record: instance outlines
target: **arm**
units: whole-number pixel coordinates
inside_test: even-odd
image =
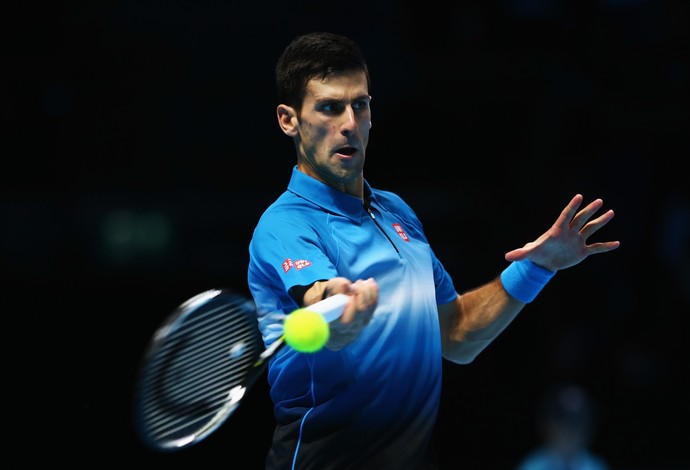
[[[590,255],[614,250],[621,244],[617,241],[601,242],[587,244],[587,238],[613,219],[614,213],[610,210],[590,221],[591,217],[604,205],[602,199],[596,199],[577,213],[584,198],[578,194],[569,202],[553,225],[536,240],[505,254],[505,260],[513,262],[499,277],[481,287],[458,296],[455,301],[439,306],[439,314],[444,358],[454,362],[465,364],[470,362],[503,331],[524,307],[539,291],[555,272],[578,264]]]
[[[461,364],[467,364],[473,361],[479,353],[485,349],[514,319],[526,304],[511,297],[503,287],[499,277],[487,284],[458,296],[455,301],[438,306],[440,323],[443,356],[450,361]]]

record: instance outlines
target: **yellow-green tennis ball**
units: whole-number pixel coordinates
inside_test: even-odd
[[[297,351],[305,353],[312,353],[321,350],[328,340],[330,333],[329,325],[321,314],[307,309],[306,307],[296,310],[286,317],[284,324],[284,338],[287,344]]]

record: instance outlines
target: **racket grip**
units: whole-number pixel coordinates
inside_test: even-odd
[[[349,296],[345,294],[336,294],[307,307],[310,310],[321,314],[325,319],[329,323],[342,315],[345,306],[349,300]]]

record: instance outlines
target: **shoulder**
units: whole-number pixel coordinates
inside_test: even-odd
[[[414,209],[403,197],[396,193],[391,191],[376,189],[372,189],[372,193],[375,198],[376,203],[383,209],[396,214],[398,216],[409,222],[421,223]]]
[[[516,470],[549,470],[554,465],[545,449],[539,448],[526,455],[516,468]]]
[[[412,211],[412,207],[398,194],[394,192],[388,190],[374,189],[372,187],[372,194],[376,200],[385,207],[390,207],[398,209],[402,209]]]
[[[273,234],[276,236],[284,236],[289,233],[303,232],[308,231],[310,226],[318,225],[317,220],[325,216],[322,210],[314,210],[317,206],[311,202],[287,190],[279,196],[275,201],[266,208],[259,218],[254,230],[255,235],[260,234]]]
[[[595,470],[609,470],[610,468],[606,460],[602,457],[594,454],[590,454],[590,457],[589,457],[592,469]]]
[[[314,204],[290,191],[285,191],[272,203],[266,208],[259,219],[259,223],[265,223],[272,220],[294,219],[303,217],[306,211],[313,212]]]

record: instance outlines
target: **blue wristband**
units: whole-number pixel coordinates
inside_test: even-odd
[[[555,272],[546,269],[533,263],[526,258],[525,260],[513,262],[501,273],[500,277],[505,290],[513,297],[522,302],[527,303],[531,302],[555,274]]]

